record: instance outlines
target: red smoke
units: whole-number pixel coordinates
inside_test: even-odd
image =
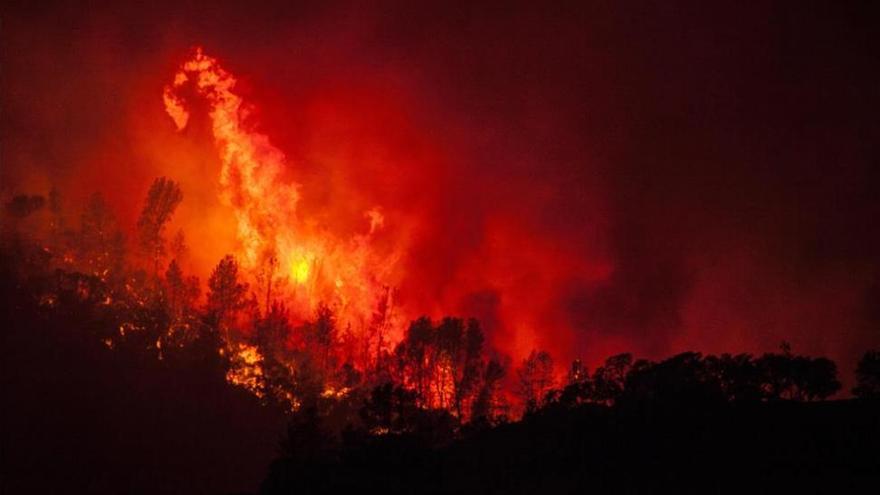
[[[396,282],[403,315],[476,315],[488,330],[491,345],[519,360],[534,347],[551,351],[559,367],[578,356],[593,365],[610,353],[629,351],[652,358],[687,349],[711,352],[766,351],[786,339],[800,352],[831,355],[847,374],[861,349],[876,344],[878,246],[876,152],[863,145],[876,137],[876,92],[865,82],[859,27],[843,30],[834,17],[797,14],[781,34],[758,20],[773,17],[760,9],[646,11],[630,7],[558,10],[383,6],[373,9],[324,7],[210,8],[158,5],[148,12],[129,6],[93,12],[71,5],[4,16],[3,147],[2,193],[47,191],[52,184],[61,188],[72,219],[88,194],[101,190],[131,226],[152,178],[163,174],[181,182],[185,197],[170,231],[183,228],[191,249],[189,267],[203,278],[224,254],[236,251],[236,228],[217,181],[221,169],[204,100],[193,97],[189,126],[180,134],[162,108],[162,91],[193,44],[202,44],[237,76],[240,95],[254,106],[249,122],[288,157],[282,179],[301,185],[297,212],[343,240],[366,229],[364,213],[378,204],[386,221],[375,242],[407,245]]]
[[[240,93],[236,76],[223,69],[221,63],[197,50],[165,88],[165,108],[179,130],[188,128],[193,99],[206,99],[210,130],[221,164],[216,181],[202,181],[202,186],[220,190],[217,203],[177,219],[183,225],[197,224],[201,218],[217,216],[236,225],[233,241],[228,240],[229,226],[193,239],[194,263],[208,267],[214,260],[203,255],[202,243],[230,245],[251,277],[252,286],[260,287],[259,275],[271,258],[276,297],[286,300],[300,318],[309,318],[321,303],[333,306],[342,325],[360,332],[392,288],[395,319],[392,334],[400,335],[407,322],[425,313],[436,318],[455,313],[479,317],[487,327],[493,348],[519,359],[535,348],[550,349],[563,358],[574,357],[572,329],[564,308],[557,307],[561,289],[570,279],[599,284],[610,275],[608,263],[575,251],[521,221],[533,215],[526,203],[521,211],[488,211],[483,197],[491,194],[474,187],[471,174],[453,175],[457,142],[440,142],[410,116],[407,107],[390,94],[361,83],[356,87],[335,87],[295,106],[303,109],[301,132],[310,136],[300,144],[297,156],[286,156],[273,142],[270,132],[258,133],[257,111]],[[533,191],[521,191],[523,203],[534,201]],[[199,138],[183,135],[182,140]]]

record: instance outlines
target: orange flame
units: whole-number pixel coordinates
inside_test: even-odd
[[[262,292],[261,297],[284,300],[296,317],[309,318],[322,303],[334,308],[340,327],[362,332],[375,321],[378,308],[387,308],[397,280],[396,275],[400,249],[378,251],[372,247],[374,235],[384,227],[384,217],[378,207],[364,212],[364,232],[346,239],[340,238],[314,220],[297,218],[300,185],[283,178],[288,166],[283,152],[271,144],[270,139],[247,125],[248,105],[235,91],[236,78],[219,65],[218,60],[205,54],[201,48],[196,48],[191,59],[185,62],[164,91],[165,108],[180,131],[185,128],[189,120],[189,113],[181,89],[192,83],[197,95],[207,100],[215,145],[222,164],[219,180],[222,202],[233,209],[237,226],[238,260]]]

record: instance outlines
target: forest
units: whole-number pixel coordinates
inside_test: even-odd
[[[761,482],[764,489],[796,486],[811,492],[880,480],[880,351],[867,351],[856,367],[856,386],[842,391],[837,364],[827,358],[799,355],[784,341],[778,351],[760,355],[687,352],[656,361],[619,353],[591,370],[578,359],[559,370],[550,354],[537,348],[519,363],[489,347],[479,321],[466,315],[409,321],[399,341],[391,341],[386,317],[394,308],[378,306],[365,332],[342,327],[331,304],[319,304],[311,319],[296,321],[272,284],[250,285],[234,255],[221,258],[205,283],[180,268],[189,252],[184,231],[169,235],[168,226],[184,195],[176,181],[162,176],[151,184],[131,239],[98,193],[91,197],[77,221],[65,207],[60,191],[13,197],[4,205],[2,243],[4,329],[3,392],[9,402],[3,429],[3,483],[10,492],[50,492],[65,489],[86,493],[224,493],[251,491],[261,478],[260,493],[338,493],[370,487],[394,493],[533,493],[601,487],[611,491],[641,493],[670,488],[726,492]]]
[[[879,2],[678,2],[206,1],[97,2],[8,0],[0,9],[0,494],[189,495],[359,494],[876,493],[880,484],[880,45]]]

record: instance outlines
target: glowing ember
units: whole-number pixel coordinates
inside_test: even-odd
[[[261,366],[263,359],[256,347],[248,345],[238,344],[235,351],[233,352],[229,370],[226,377],[229,382],[242,387],[250,391],[259,397],[264,396],[259,385],[263,372]]]

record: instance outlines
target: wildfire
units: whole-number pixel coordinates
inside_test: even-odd
[[[250,391],[259,397],[263,396],[259,386],[259,380],[263,373],[261,366],[263,359],[256,347],[248,345],[237,344],[231,355],[231,365],[226,377],[229,382],[242,387]]]
[[[309,275],[310,268],[309,267],[309,262],[306,258],[295,263],[292,267],[292,275],[295,281],[300,284],[304,284],[307,280]]]
[[[263,134],[257,132],[248,124],[249,106],[235,90],[236,78],[221,67],[218,61],[197,47],[191,59],[184,63],[164,91],[165,109],[180,131],[186,127],[190,116],[182,89],[191,85],[197,94],[207,100],[215,145],[222,164],[219,179],[222,203],[231,207],[235,218],[239,248],[236,256],[258,290],[264,295],[271,293],[272,298],[283,299],[296,317],[308,318],[322,303],[332,308],[339,322],[357,332],[364,332],[369,324],[375,324],[377,308],[388,306],[391,292],[387,289],[396,285],[396,269],[400,249],[375,249],[373,239],[385,224],[385,218],[378,207],[363,212],[363,232],[347,238],[335,235],[330,227],[310,218],[300,218],[297,211],[301,185],[284,178],[289,166],[283,153]]]

